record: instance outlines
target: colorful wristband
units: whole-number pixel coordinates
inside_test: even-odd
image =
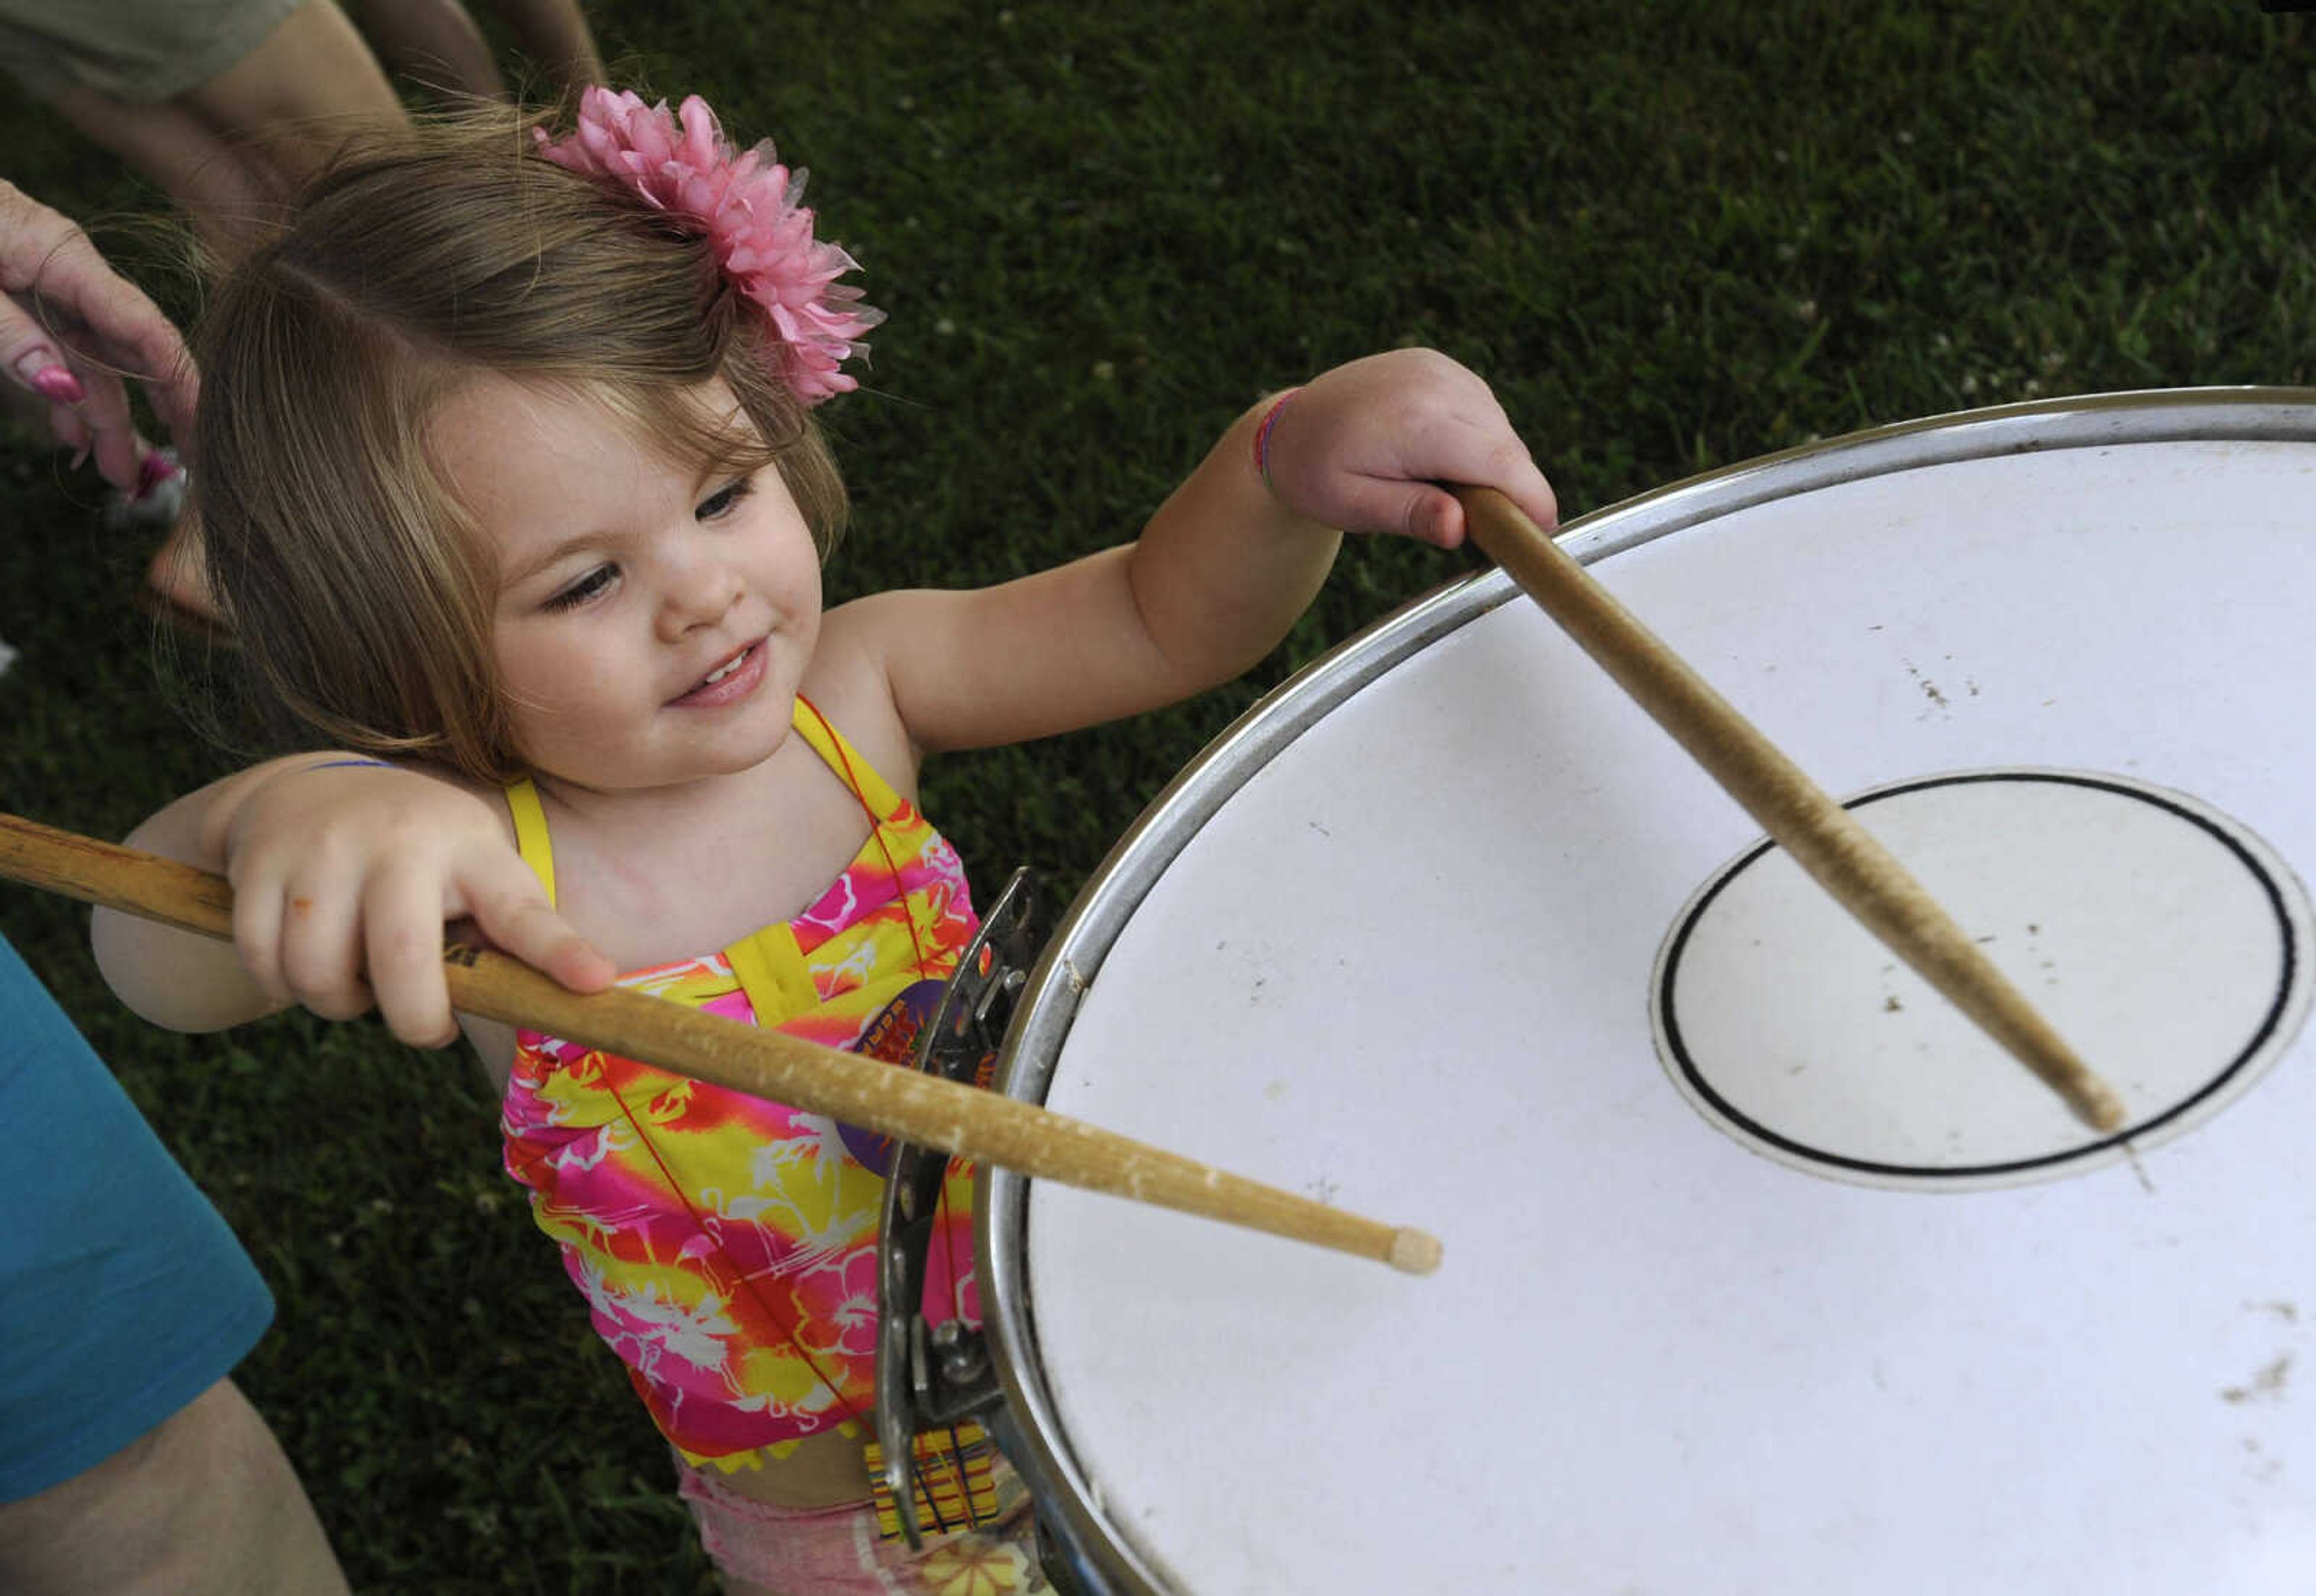
[[[1273,489],[1269,463],[1269,447],[1273,429],[1279,415],[1289,401],[1301,390],[1297,387],[1289,389],[1278,395],[1269,406],[1259,423],[1253,442],[1254,464],[1266,486]]]

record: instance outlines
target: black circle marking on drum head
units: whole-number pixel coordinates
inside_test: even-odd
[[[1681,978],[1716,907],[1777,849],[1765,838],[1720,869],[1683,909],[1660,953],[1651,996],[1652,1018],[1661,1056],[1675,1083],[1708,1120],[1741,1144],[1789,1166],[1859,1184],[1889,1188],[1950,1191],[2029,1183],[2100,1168],[2201,1123],[2245,1092],[2283,1052],[2306,1016],[2311,998],[2310,911],[2306,893],[2287,865],[2248,829],[2184,794],[2123,777],[2065,770],[2005,769],[1953,773],[1898,782],[1844,800],[1852,810],[1945,790],[2038,785],[2118,797],[2183,824],[2214,843],[2254,891],[2242,896],[2266,910],[2261,934],[2273,935],[2273,983],[2263,1002],[2246,1005],[2250,1033],[2203,1070],[2190,1063],[2191,1079],[2150,1104],[2127,1092],[2133,1117],[2119,1133],[2099,1136],[2075,1126],[2050,1135],[2047,1150],[1948,1162],[1889,1157],[1779,1122],[1773,1098],[1783,1087],[1756,1060],[1733,1068],[1698,1026],[1682,1025]],[[1804,882],[1788,856],[1778,855],[1784,870]],[[1786,1071],[1798,1078],[1814,1060]],[[1786,1102],[1801,1103],[1807,1095],[1796,1087]],[[1921,1068],[1937,1070],[1944,1060],[1929,1058]],[[1946,1005],[1922,984],[1929,1004]]]

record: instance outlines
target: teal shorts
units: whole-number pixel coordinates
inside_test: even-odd
[[[3,937],[0,941],[0,1503],[28,1497],[83,1472],[154,1429],[233,1370],[271,1323],[274,1305],[263,1280],[216,1210],[174,1160],[105,1067]]]

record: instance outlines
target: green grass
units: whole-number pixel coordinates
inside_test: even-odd
[[[858,509],[833,585],[977,582],[1057,561],[1128,533],[1252,397],[1345,358],[1409,341],[1437,344],[1489,377],[1574,513],[1697,471],[1867,425],[2040,395],[2205,384],[2309,384],[2316,357],[2316,31],[2241,0],[2121,6],[2088,0],[1913,6],[1781,0],[1733,8],[1653,3],[1386,4],[958,5],[920,0],[613,4],[590,6],[603,43],[662,93],[706,93],[734,130],[812,168],[824,227],[864,261],[870,300],[888,310],[868,391],[827,412]],[[280,1322],[242,1375],[297,1459],[359,1589],[421,1592],[689,1592],[706,1588],[655,1437],[496,1165],[492,1105],[462,1060],[400,1050],[376,1029],[281,1018],[225,1039],[177,1039],[127,1018],[95,982],[75,907],[6,888],[0,924],[47,976],[256,1256],[280,1298]],[[112,835],[228,760],[190,739],[155,680],[151,632],[128,605],[145,550],[101,528],[94,490],[20,433],[1,450],[0,633],[24,654],[0,684],[0,803],[53,823]],[[986,883],[1027,860],[1070,891],[1166,778],[1270,682],[1461,565],[1417,548],[1362,545],[1279,654],[1243,685],[1131,725],[949,763],[929,773],[926,802]],[[151,213],[152,197],[34,108],[3,112],[14,182],[92,220]],[[124,259],[151,259],[129,231],[109,229]]]

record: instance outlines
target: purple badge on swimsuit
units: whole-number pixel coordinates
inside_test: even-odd
[[[945,981],[924,979],[907,987],[868,1023],[852,1051],[906,1068],[913,1066],[919,1041],[925,1027],[932,1022],[946,988]],[[893,1137],[840,1121],[837,1127],[846,1148],[861,1166],[881,1175],[888,1175],[893,1160]]]

